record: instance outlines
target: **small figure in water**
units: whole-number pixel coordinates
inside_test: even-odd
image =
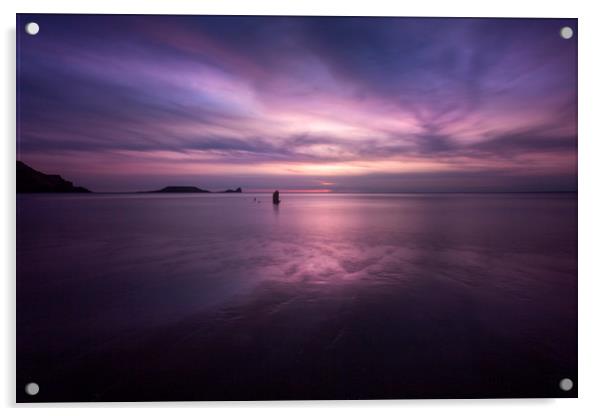
[[[273,194],[273,204],[277,205],[281,202],[279,198],[279,192],[277,189]]]

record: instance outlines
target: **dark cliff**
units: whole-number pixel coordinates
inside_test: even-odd
[[[51,175],[45,174],[34,169],[20,161],[16,161],[16,187],[17,193],[87,193],[92,192],[83,187],[73,185],[73,183],[64,179],[58,175]]]

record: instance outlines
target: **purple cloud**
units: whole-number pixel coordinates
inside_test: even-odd
[[[186,179],[210,188],[237,179],[242,187],[269,188],[282,181],[290,187],[310,188],[318,181],[339,185],[339,190],[379,190],[397,191],[441,188],[505,190],[535,188],[538,183],[547,190],[576,190],[577,115],[576,110],[576,39],[562,40],[557,31],[566,24],[577,30],[575,19],[317,18],[302,17],[198,16],[19,15],[18,26],[35,19],[43,29],[37,37],[18,33],[18,157],[41,170],[56,172],[97,190],[136,190]],[[386,178],[377,186],[371,178]]]

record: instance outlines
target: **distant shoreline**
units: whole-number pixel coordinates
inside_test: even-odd
[[[270,195],[277,187],[272,190],[255,191],[251,190],[243,191],[242,187],[231,189],[212,191],[192,185],[169,185],[159,189],[147,191],[127,191],[123,192],[115,191],[98,192],[79,186],[74,186],[72,182],[64,179],[59,175],[51,175],[35,170],[21,161],[16,161],[17,169],[16,194],[95,194],[116,195],[167,194],[253,194],[258,195],[263,194]],[[382,195],[443,194],[564,194],[576,194],[579,190],[545,191],[447,191],[347,191],[343,192],[326,189],[305,189],[297,190],[280,188],[280,193],[284,195],[303,194],[333,194],[337,195],[346,194]]]
[[[295,195],[297,194],[310,195],[403,195],[444,194],[472,194],[476,195],[497,194],[578,194],[578,191],[485,191],[481,192],[471,191],[427,191],[423,192],[419,191],[401,192],[376,192],[372,191],[362,192],[357,191],[343,192],[292,192],[280,191],[281,194],[288,195]],[[194,195],[259,195],[270,195],[273,193],[264,191],[260,192],[246,191],[248,192],[226,192],[222,191],[200,192],[143,192],[137,191],[117,192],[110,191],[106,192],[90,192],[84,193],[62,192],[17,192],[16,195],[34,195],[38,194],[47,195],[78,195],[82,196],[99,195]]]

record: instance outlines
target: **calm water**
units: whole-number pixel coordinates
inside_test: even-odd
[[[17,399],[32,400],[21,393],[24,383],[35,380],[42,388],[34,401],[381,398],[575,396],[557,389],[562,377],[576,378],[577,262],[577,194],[282,195],[283,202],[277,209],[270,203],[271,195],[233,195],[19,195],[17,201]]]

